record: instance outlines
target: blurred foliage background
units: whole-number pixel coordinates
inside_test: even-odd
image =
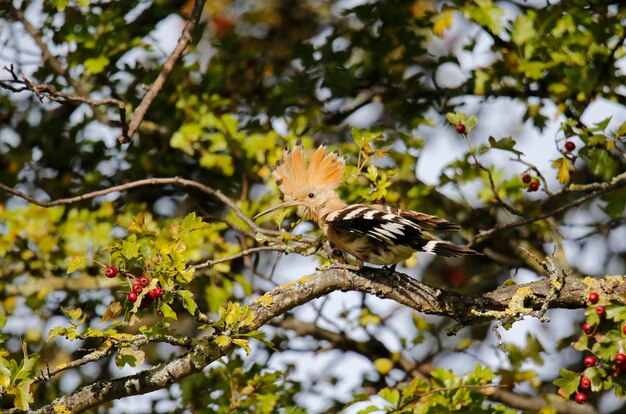
[[[289,212],[266,217],[254,227],[219,199],[196,188],[174,184],[142,186],[44,209],[5,190],[9,187],[43,201],[67,198],[148,178],[176,177],[197,181],[223,193],[248,218],[279,201],[269,167],[281,157],[283,147],[301,141],[309,149],[326,141],[351,159],[346,185],[339,189],[346,202],[381,202],[438,215],[463,225],[454,242],[469,243],[487,256],[460,261],[416,257],[402,270],[429,283],[479,295],[504,283],[536,280],[544,271],[520,246],[539,257],[551,256],[559,267],[577,275],[624,274],[625,144],[625,4],[605,1],[440,1],[208,0],[185,56],[177,62],[130,143],[120,144],[120,110],[114,105],[93,106],[24,86],[46,84],[57,92],[95,100],[113,98],[125,104],[129,121],[177,41],[194,3],[180,1],[0,0],[0,61],[7,67],[0,75],[0,212],[0,307],[2,315],[1,407],[38,407],[93,382],[127,374],[181,354],[181,348],[156,340],[140,346],[143,356],[120,350],[45,380],[36,378],[40,371],[80,359],[91,350],[103,349],[104,337],[155,330],[182,338],[202,337],[206,328],[193,313],[214,316],[230,302],[246,304],[270,288],[309,273],[326,258],[272,253],[237,254],[255,246],[290,242],[302,246],[319,233]],[[550,326],[524,321],[504,333],[510,355],[500,352],[488,324],[468,327],[452,338],[445,336],[451,320],[416,313],[370,296],[336,293],[307,304],[262,329],[273,348],[254,341],[251,356],[240,350],[177,384],[137,399],[137,412],[307,412],[357,411],[374,405],[400,410],[472,409],[522,409],[504,394],[426,394],[420,407],[398,404],[398,390],[441,388],[498,381],[514,393],[544,396],[558,391],[552,383],[561,366],[580,371],[583,355],[567,347],[584,317],[581,311],[553,310]],[[130,287],[120,278],[105,278],[102,269],[109,264],[136,275],[146,274],[166,289],[159,306],[142,310],[125,299]],[[588,396],[601,412],[620,412],[623,404],[606,392]],[[460,123],[466,126],[470,148],[454,129]],[[123,399],[111,412],[132,412]],[[521,180],[527,173],[540,191]],[[293,229],[307,237],[288,236]]]

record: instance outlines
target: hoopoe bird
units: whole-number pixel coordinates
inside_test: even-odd
[[[393,267],[409,258],[415,251],[419,251],[446,257],[451,257],[481,254],[469,248],[447,242],[427,239],[421,228],[445,231],[460,230],[460,226],[442,218],[417,212],[380,205],[368,205],[360,204],[348,205],[341,200],[335,189],[343,182],[346,159],[336,151],[327,153],[324,145],[318,147],[311,157],[307,158],[301,145],[297,145],[291,153],[286,146],[282,159],[271,169],[283,197],[283,202],[256,215],[254,219],[282,208],[297,206],[299,216],[313,220],[323,231],[328,240],[338,249],[355,257],[359,268],[363,268],[363,262]]]

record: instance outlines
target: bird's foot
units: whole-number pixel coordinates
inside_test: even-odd
[[[383,265],[382,268],[383,270],[391,272],[395,272],[397,264],[393,264],[393,265],[386,266],[388,265]]]

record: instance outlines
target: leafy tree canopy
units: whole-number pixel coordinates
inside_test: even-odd
[[[621,1],[451,1],[413,0],[358,2],[311,0],[250,1],[0,0],[0,93],[0,408],[5,412],[67,413],[101,409],[125,410],[125,399],[137,395],[141,410],[159,412],[278,412],[509,413],[518,412],[569,413],[621,412],[626,391],[626,308],[624,304],[626,171],[625,6]],[[464,228],[450,239],[482,252],[484,256],[450,260],[416,255],[396,270],[367,268],[356,272],[336,267],[319,230],[286,209],[253,221],[254,215],[278,203],[280,194],[269,169],[298,141],[309,150],[325,142],[349,158],[341,195],[346,202],[383,203],[444,217]]]

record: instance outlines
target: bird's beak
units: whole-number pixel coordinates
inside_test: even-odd
[[[281,203],[264,211],[260,213],[259,213],[253,217],[253,220],[256,220],[257,218],[275,211],[281,209],[294,206],[299,206],[303,204],[302,202],[295,200],[293,201],[289,201]]]

